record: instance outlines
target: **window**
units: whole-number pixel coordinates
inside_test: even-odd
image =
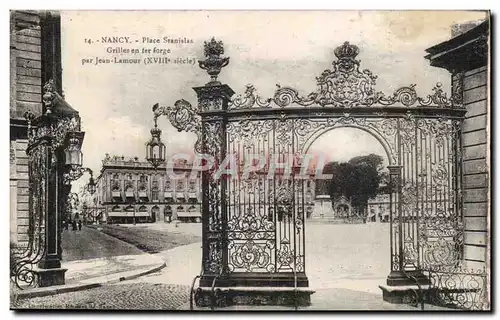
[[[130,180],[126,182],[125,188],[126,192],[133,192],[133,184],[131,180]]]
[[[120,189],[120,185],[119,181],[115,180],[113,180],[112,183],[112,191],[119,191]]]
[[[119,175],[115,173],[115,174],[112,175],[111,186],[111,190],[114,191],[119,191],[120,189],[120,182]]]
[[[151,191],[152,197],[152,201],[158,201],[159,199],[159,186],[158,177],[155,175],[153,175],[152,178],[152,186]]]
[[[194,181],[190,181],[189,184],[189,189],[191,192],[195,192],[196,190],[196,182]]]
[[[177,188],[180,192],[181,191],[184,189],[184,181],[180,180],[177,184]]]
[[[139,186],[139,190],[141,191],[145,191],[147,188],[147,177],[145,175],[141,175],[140,177]]]
[[[168,180],[166,180],[165,183],[165,191],[170,191],[172,187],[171,184],[172,183]]]
[[[152,191],[152,201],[158,201],[159,199],[159,193],[157,189],[155,190],[154,188]]]

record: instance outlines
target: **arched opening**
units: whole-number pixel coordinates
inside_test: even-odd
[[[159,216],[159,208],[158,206],[154,206],[151,210],[151,222],[154,223],[157,221],[157,217]]]
[[[340,288],[354,290],[360,288],[375,294],[381,294],[378,286],[385,281],[390,265],[390,226],[379,218],[376,223],[368,223],[372,220],[371,210],[377,206],[377,214],[389,216],[389,206],[385,212],[379,206],[385,200],[384,185],[388,183],[387,166],[391,163],[389,149],[380,138],[369,131],[353,127],[340,127],[324,130],[312,137],[306,146],[308,154],[316,158],[320,156],[325,157],[323,173],[331,176],[322,179],[315,177],[310,183],[303,184],[312,198],[313,205],[307,206],[305,218],[307,233],[305,237],[306,247],[306,265],[309,264],[308,275],[311,286],[317,288]]]
[[[166,223],[170,223],[172,221],[172,217],[173,211],[171,207],[172,206],[167,205],[164,210],[164,222]]]
[[[148,211],[147,207],[143,205],[144,206],[139,207],[139,209],[137,213],[136,211],[135,217],[135,221],[141,223],[145,223],[149,220],[151,219]]]

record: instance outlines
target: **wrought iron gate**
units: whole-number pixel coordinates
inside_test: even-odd
[[[217,75],[230,59],[220,57],[224,53],[222,43],[213,39],[205,45],[206,61],[200,61],[200,66],[207,71],[213,79],[203,87],[194,88],[198,95],[198,109],[185,100],[178,100],[173,107],[156,109],[155,117],[165,113],[177,129],[195,132],[199,136],[195,148],[198,153],[213,156],[215,165],[203,172],[203,271],[200,282],[200,287],[264,286],[307,287],[305,256],[305,213],[312,206],[307,192],[313,176],[299,178],[302,158],[316,138],[326,131],[341,127],[354,127],[372,134],[384,146],[389,162],[391,188],[391,271],[387,284],[396,284],[419,278],[429,282],[422,271],[445,267],[454,268],[461,264],[463,238],[461,187],[461,124],[465,111],[457,94],[448,99],[439,83],[425,99],[418,97],[414,85],[402,87],[389,96],[375,90],[376,78],[370,70],[360,70],[360,64],[356,57],[359,53],[359,48],[346,42],[334,50],[336,58],[332,70],[325,70],[317,79],[317,90],[304,97],[294,88],[278,86],[273,98],[264,99],[257,95],[253,86],[248,85],[244,94],[231,99],[234,93],[231,88],[217,81]],[[255,155],[266,161],[257,169],[245,175],[245,166],[254,165]],[[235,173],[217,178],[216,172],[228,165],[239,170]],[[279,170],[272,170],[276,163],[292,163]]]

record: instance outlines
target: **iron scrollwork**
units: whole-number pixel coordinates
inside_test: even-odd
[[[38,262],[42,259],[45,254],[45,217],[46,187],[48,167],[50,163],[49,157],[50,153],[43,147],[30,149],[30,159],[29,166],[30,178],[29,191],[31,200],[30,207],[30,213],[28,217],[28,240],[26,244],[16,245],[11,248],[11,268],[10,273],[11,281],[20,289],[24,289],[30,287],[36,287],[38,284],[38,278],[34,268]]]
[[[45,121],[42,125],[38,125],[32,126],[32,123],[35,119],[35,115],[30,111],[28,111],[23,115],[28,122],[28,142],[31,146],[36,142],[43,140],[43,138],[52,138],[52,146],[54,149],[63,146],[66,136],[68,132],[77,132],[81,130],[81,123],[80,118],[77,113],[62,117],[55,115],[55,106],[62,99],[57,92],[53,80],[49,80],[44,86],[44,90],[43,101],[46,108],[46,112],[43,116]]]
[[[454,167],[460,162],[461,156],[456,144],[460,127],[459,112],[449,109],[461,107],[458,102],[460,85],[454,83],[451,98],[447,97],[440,83],[435,86],[432,93],[423,98],[418,96],[415,85],[400,87],[391,96],[375,90],[377,76],[370,71],[360,69],[359,48],[347,42],[334,50],[336,59],[331,70],[325,70],[317,79],[317,90],[304,96],[294,88],[278,86],[273,97],[266,99],[259,96],[253,85],[247,85],[244,94],[236,97],[228,105],[229,112],[223,112],[229,94],[222,94],[217,79],[220,69],[228,64],[229,59],[221,58],[223,52],[222,43],[213,40],[205,45],[206,60],[200,63],[201,68],[208,71],[213,80],[204,87],[197,88],[199,106],[197,110],[182,99],[170,109],[158,109],[157,113],[166,113],[176,129],[196,132],[198,136],[196,151],[211,154],[219,165],[228,152],[237,156],[247,154],[293,154],[306,151],[315,138],[334,127],[354,127],[367,131],[380,141],[387,152],[390,164],[394,169],[391,178],[392,191],[391,200],[391,231],[394,241],[391,245],[392,269],[402,271],[430,269],[434,272],[455,270],[460,261],[460,252],[463,241],[463,226],[456,203],[460,187]],[[210,178],[212,171],[204,172],[203,196],[205,208],[204,217],[204,271],[211,274],[220,274],[226,267],[231,272],[304,272],[304,214],[308,207],[304,199],[300,200],[300,182],[287,179],[265,179],[256,174],[245,181],[217,181]],[[439,107],[442,116],[435,113]],[[333,112],[331,108],[340,108]]]
[[[424,98],[418,97],[414,84],[398,88],[392,95],[387,96],[382,92],[375,90],[376,81],[378,76],[373,74],[369,69],[360,70],[360,61],[356,59],[360,51],[356,45],[347,42],[333,50],[337,60],[333,61],[333,70],[327,69],[317,78],[317,90],[305,96],[301,95],[298,90],[291,87],[277,85],[273,98],[263,99],[255,94],[255,89],[253,85],[247,85],[244,96],[238,95],[232,102],[232,109],[247,109],[253,107],[271,107],[272,102],[280,109],[294,104],[303,107],[317,105],[324,107],[352,108],[357,107],[382,107],[400,105],[407,107],[419,107],[432,106],[440,108],[452,108],[451,101],[444,92],[439,82],[433,89],[433,93]]]
[[[201,118],[198,114],[196,109],[187,101],[183,99],[180,99],[175,102],[173,107],[158,106],[153,109],[154,119],[156,123],[157,118],[163,115],[167,116],[171,124],[180,132],[182,131],[195,133],[198,137],[195,147],[196,152],[201,153]]]
[[[272,100],[271,98],[264,99],[257,95],[255,95],[255,87],[251,84],[247,84],[243,97],[242,95],[237,95],[231,102],[229,109],[246,109],[254,107],[256,105],[259,107],[270,107]]]
[[[453,309],[480,311],[489,309],[487,287],[488,286],[486,270],[482,269],[476,270],[469,269],[462,265],[458,265],[453,270],[439,269],[426,271],[431,283],[429,290],[426,293],[423,298],[426,303],[445,307]]]
[[[85,167],[77,166],[69,166],[66,171],[66,172],[63,173],[63,180],[64,184],[69,185],[73,181],[75,181],[82,177],[84,173],[89,173],[92,177],[93,171],[90,169]]]

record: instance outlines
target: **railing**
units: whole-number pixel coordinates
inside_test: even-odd
[[[430,284],[428,289],[423,289],[415,277],[407,274],[407,277],[413,281],[418,286],[418,290],[412,290],[414,294],[414,299],[410,299],[407,303],[414,306],[420,305],[421,311],[425,310],[425,304],[457,310],[478,311],[488,310],[489,306],[487,294],[487,279],[486,272],[482,270],[474,271],[458,268],[450,270],[423,270],[430,280]]]

